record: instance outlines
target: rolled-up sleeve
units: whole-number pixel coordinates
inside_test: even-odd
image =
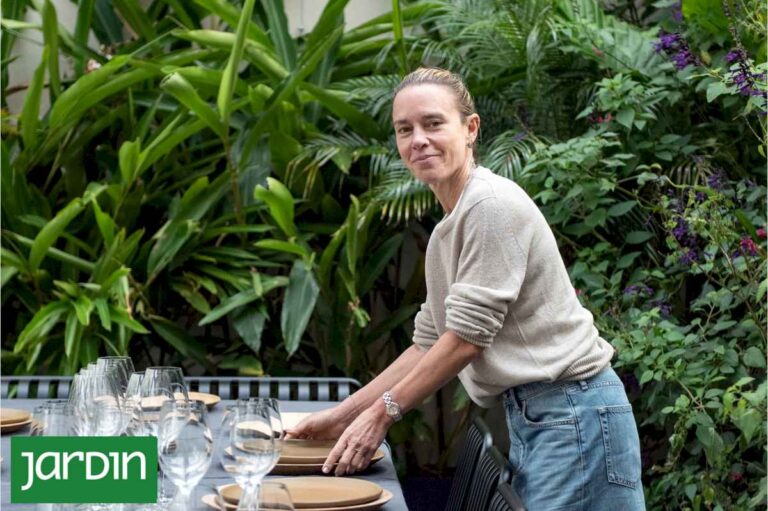
[[[423,351],[428,350],[437,340],[439,335],[436,329],[429,305],[428,302],[423,303],[420,310],[417,314],[414,321],[415,325],[413,338],[413,342]]]
[[[500,206],[498,199],[490,198],[475,205],[467,214],[466,220],[456,227],[464,230],[456,278],[445,301],[446,313],[446,327],[467,341],[484,348],[490,346],[504,323],[509,307],[518,297],[526,273],[529,239],[522,246],[513,229],[514,217]]]

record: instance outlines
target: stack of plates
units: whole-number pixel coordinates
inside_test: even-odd
[[[283,483],[287,488],[296,510],[319,511],[375,511],[392,499],[392,493],[371,482],[353,478],[307,477],[288,478],[271,479],[268,481]],[[235,484],[219,487],[219,495],[207,495],[202,498],[203,502],[215,509],[231,511],[236,509],[241,493],[241,488]],[[267,502],[264,508],[268,508]]]
[[[270,474],[275,475],[305,475],[322,474],[323,465],[335,444],[336,440],[306,440],[293,439],[284,441],[281,456]],[[384,452],[379,448],[370,461],[372,465],[384,458]],[[231,450],[228,446],[225,450],[225,456],[231,456]],[[226,463],[222,462],[226,471]]]
[[[0,433],[8,433],[16,431],[26,426],[32,422],[31,414],[27,411],[18,409],[0,408]]]
[[[323,465],[328,456],[335,445],[336,440],[286,440],[283,445],[283,449],[277,464],[270,473],[277,475],[298,475],[321,474]],[[382,450],[378,449],[371,460],[372,465],[385,457]]]
[[[216,404],[220,402],[221,398],[217,395],[190,391],[188,394],[188,398],[193,401],[202,401],[210,411]],[[147,410],[159,410],[164,402],[168,399],[166,396],[156,395],[158,396],[148,396],[141,399],[141,407]],[[183,399],[183,394],[179,393],[175,393],[175,399]]]

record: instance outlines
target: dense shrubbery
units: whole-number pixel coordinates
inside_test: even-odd
[[[423,249],[429,225],[440,216],[430,192],[413,180],[399,162],[388,128],[388,100],[400,73],[420,63],[448,66],[465,74],[483,117],[480,162],[518,181],[539,204],[556,233],[576,288],[604,336],[618,349],[616,367],[626,384],[640,425],[649,509],[761,509],[766,499],[766,22],[757,2],[663,1],[642,8],[630,1],[601,6],[591,0],[417,2],[394,14],[342,33],[341,1],[331,1],[314,32],[304,39],[289,38],[279,0],[256,6],[251,23],[238,23],[239,10],[219,1],[199,0],[195,6],[156,4],[144,19],[121,11],[137,36],[124,42],[103,12],[92,28],[114,54],[111,60],[83,47],[83,29],[58,34],[51,4],[42,4],[46,50],[19,119],[3,122],[2,208],[3,222],[2,301],[4,320],[3,371],[71,371],[101,352],[127,352],[147,362],[159,360],[248,373],[347,373],[366,381],[410,341],[404,324],[422,299],[421,264],[407,256]],[[45,72],[56,77],[55,53],[72,54],[78,74],[74,84],[48,80],[53,109],[37,120]],[[4,51],[17,30],[25,2],[4,2]],[[429,424],[415,412],[392,433],[409,441],[428,432]],[[200,31],[201,20],[212,12],[221,18],[224,31]],[[467,397],[458,392],[453,408],[467,410]]]

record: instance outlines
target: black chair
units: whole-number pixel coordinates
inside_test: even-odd
[[[495,491],[492,496],[491,501],[488,507],[488,511],[526,511],[522,501],[509,483],[501,482],[497,486]]]
[[[464,509],[466,511],[486,511],[489,507],[493,493],[500,482],[508,482],[511,478],[511,473],[508,468],[507,460],[496,447],[491,445],[481,451],[477,466],[469,488],[467,500]]]
[[[306,401],[341,401],[362,386],[357,380],[350,378],[295,377],[185,377],[189,390],[217,394],[223,399],[234,399],[252,397],[273,397],[283,400]],[[0,398],[5,399],[68,399],[72,377],[64,376],[1,376],[0,381]]]
[[[16,398],[21,399],[67,399],[69,395],[69,391],[72,380],[72,377],[64,376],[2,376],[0,379],[0,397],[3,399],[12,399]]]
[[[457,467],[450,490],[446,511],[465,511],[470,487],[472,483],[483,446],[492,446],[492,437],[489,429],[481,418],[476,418],[469,427],[465,441],[457,462]]]

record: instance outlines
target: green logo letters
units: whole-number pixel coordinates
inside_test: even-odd
[[[153,437],[12,437],[11,442],[11,503],[155,503],[157,494],[157,440]]]

